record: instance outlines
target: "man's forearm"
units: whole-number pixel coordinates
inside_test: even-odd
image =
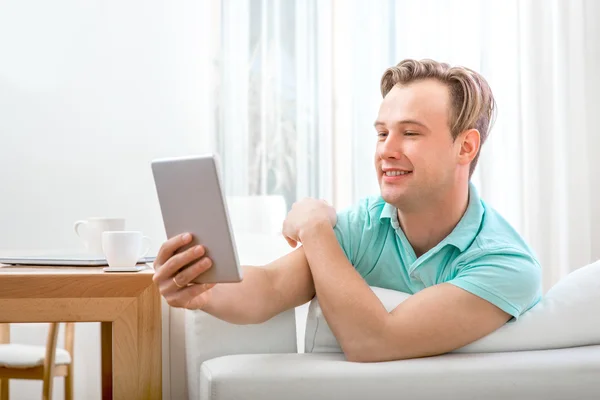
[[[263,322],[284,311],[305,303],[314,297],[315,292],[312,276],[302,246],[284,256],[262,267],[243,267],[243,281],[239,283],[219,284],[211,289],[212,293],[204,309],[211,314],[226,321],[239,324],[250,324]]]
[[[332,227],[327,224],[320,224],[303,233],[301,238],[305,252],[312,274],[319,303],[332,331],[335,335],[349,360],[360,361],[362,355],[367,351],[381,347],[380,342],[384,336],[385,325],[389,314],[364,280],[358,273],[347,259],[339,245]]]
[[[243,278],[242,282],[217,284],[211,291],[211,297],[207,304],[202,310],[216,317],[231,323],[240,324],[251,324],[264,322],[276,314],[276,309],[274,289],[266,269],[261,267],[243,266]]]

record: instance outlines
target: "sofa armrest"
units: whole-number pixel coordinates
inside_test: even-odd
[[[240,353],[244,354],[256,352],[297,352],[296,323],[293,310],[283,313],[260,325],[236,326],[217,319],[205,313],[169,307],[163,299],[164,335],[163,365],[166,369],[164,381],[164,396],[166,400],[177,400],[198,397],[194,394],[198,391],[199,367],[202,362],[216,356]],[[264,265],[292,251],[281,235],[236,232],[235,237],[239,259],[242,265]],[[188,387],[193,389],[188,393]]]
[[[204,312],[185,310],[185,331],[186,355],[185,353],[187,376],[188,398],[197,399],[199,395],[200,366],[205,361],[216,357],[239,354],[274,353],[297,353],[297,344],[295,310],[290,309],[261,324],[245,325],[235,325],[218,319]]]

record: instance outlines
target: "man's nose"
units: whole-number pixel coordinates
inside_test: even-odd
[[[402,139],[398,137],[400,135],[395,135],[390,133],[380,147],[379,153],[381,158],[400,158],[402,151]]]

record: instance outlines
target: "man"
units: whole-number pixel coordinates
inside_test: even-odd
[[[375,125],[377,136],[375,167],[381,191],[381,197],[363,199],[357,206],[339,213],[321,200],[305,199],[294,204],[283,225],[284,236],[293,247],[302,246],[263,268],[245,267],[243,283],[186,286],[194,277],[211,267],[202,245],[174,256],[177,249],[190,241],[190,235],[180,235],[165,242],[157,257],[155,279],[163,296],[171,306],[203,310],[221,319],[240,324],[262,322],[289,308],[301,305],[317,295],[324,314],[348,360],[362,362],[386,361],[441,354],[463,346],[490,333],[535,305],[541,297],[541,267],[525,242],[498,213],[481,201],[469,179],[476,165],[481,146],[487,137],[494,111],[494,100],[487,82],[477,72],[428,60],[405,60],[385,72],[380,83],[383,99]],[[368,285],[388,288],[415,294],[388,313]],[[180,268],[195,260],[193,267],[177,272]]]

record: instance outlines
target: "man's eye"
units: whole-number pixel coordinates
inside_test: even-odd
[[[378,132],[378,137],[383,138],[387,136],[387,133],[385,132]]]
[[[418,134],[417,132],[409,131],[405,131],[405,136],[417,136]]]

